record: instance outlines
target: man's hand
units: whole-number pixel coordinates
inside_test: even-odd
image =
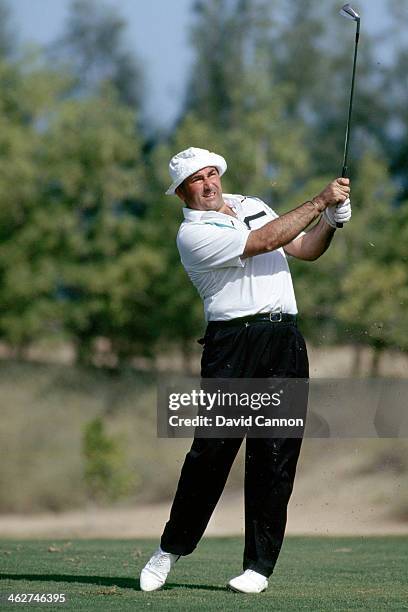
[[[250,257],[275,250],[284,246],[287,253],[302,259],[313,260],[320,256],[328,247],[334,233],[333,229],[322,219],[311,231],[299,237],[300,233],[305,229],[330,206],[334,207],[339,204],[343,204],[350,195],[349,178],[337,178],[326,186],[320,194],[291,211],[257,229],[250,232],[242,254],[243,258]]]
[[[337,178],[326,186],[319,195],[313,198],[313,202],[320,212],[323,212],[328,207],[343,203],[350,196],[350,188],[349,186],[350,182],[348,178]]]
[[[351,218],[351,203],[348,197],[343,203],[336,206],[331,206],[325,209],[323,213],[323,218],[332,228],[336,228],[338,223],[344,224],[348,222]]]

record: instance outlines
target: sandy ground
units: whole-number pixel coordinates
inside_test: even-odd
[[[363,441],[343,440],[335,441],[305,440],[298,466],[294,490],[289,506],[287,533],[311,535],[408,535],[407,490],[406,472],[397,461],[394,467],[391,463],[367,470],[367,452],[373,445],[364,448]],[[155,504],[135,503],[133,507],[97,508],[59,513],[45,513],[32,515],[0,514],[0,538],[124,538],[159,537],[168,518],[171,500]],[[243,481],[243,462],[238,460],[234,486],[230,479],[206,531],[206,536],[226,536],[243,534],[244,516],[243,491],[235,486]],[[375,448],[377,458],[381,450],[391,458],[390,449],[396,453],[403,450],[402,441],[396,441],[391,446],[385,441],[377,441]],[[359,463],[360,454],[364,462]],[[243,448],[240,452],[243,459]]]
[[[315,468],[306,470],[301,469],[289,507],[287,533],[313,535],[408,535],[408,521],[403,522],[392,518],[390,508],[406,489],[406,481],[403,476],[387,473],[354,477],[347,461],[331,462],[326,454],[318,457]],[[133,508],[98,509],[94,508],[78,511],[29,515],[0,514],[0,538],[121,538],[158,537],[168,517],[171,501],[163,503],[151,504],[135,504]],[[243,495],[232,490],[226,490],[217,507],[206,532],[207,536],[220,536],[239,535],[243,533]],[[312,377],[348,376],[352,365],[350,347],[316,349],[309,347],[312,366]],[[381,358],[381,375],[406,376],[408,356],[397,353],[386,352]],[[370,351],[363,349],[362,354],[362,374],[368,373],[371,356]],[[60,362],[70,361],[63,356]],[[0,359],[2,354],[0,345]]]
[[[157,504],[145,504],[129,508],[104,510],[94,509],[56,514],[49,513],[30,516],[2,515],[0,519],[0,537],[21,538],[116,538],[158,537],[168,517],[170,502]],[[362,507],[361,503],[354,504],[350,501],[347,511],[331,496],[331,501],[324,501],[324,496],[319,496],[305,504],[300,490],[300,496],[294,495],[290,504],[287,533],[292,534],[321,535],[408,535],[408,523],[398,522],[390,519],[369,507]],[[226,493],[221,500],[211,520],[206,532],[206,536],[221,536],[238,535],[243,533],[243,496],[237,493]]]

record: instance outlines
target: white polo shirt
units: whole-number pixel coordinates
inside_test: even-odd
[[[204,302],[205,317],[207,321],[227,320],[260,313],[281,311],[290,314],[297,314],[297,309],[293,286],[285,252],[282,248],[263,254],[241,259],[250,232],[277,218],[277,214],[258,198],[228,194],[224,194],[223,199],[236,212],[237,218],[219,212],[195,210],[183,207],[184,218],[177,236],[177,244],[183,266]]]

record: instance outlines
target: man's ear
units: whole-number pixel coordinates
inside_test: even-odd
[[[183,190],[181,186],[178,186],[175,191],[176,195],[184,202],[185,202],[185,198]]]

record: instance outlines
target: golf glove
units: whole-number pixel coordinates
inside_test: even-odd
[[[323,217],[325,220],[331,227],[336,228],[336,224],[339,223],[346,224],[351,218],[351,203],[348,197],[343,203],[336,206],[331,206],[325,209],[323,213]]]

